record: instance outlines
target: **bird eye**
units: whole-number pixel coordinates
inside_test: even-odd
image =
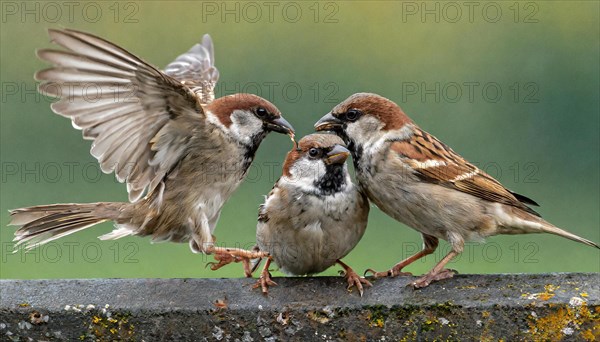
[[[347,120],[351,121],[355,121],[360,115],[360,111],[359,111],[355,109],[351,109],[347,111],[346,116]]]
[[[256,115],[260,117],[266,117],[268,114],[267,110],[264,108],[260,107],[256,109]]]
[[[308,152],[310,157],[315,158],[320,154],[320,153],[319,149],[315,148],[310,148]]]

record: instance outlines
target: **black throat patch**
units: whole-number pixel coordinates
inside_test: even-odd
[[[346,179],[343,164],[333,164],[331,165],[326,165],[326,172],[324,176],[319,180],[314,183],[316,187],[320,190],[320,195],[325,196],[334,194],[342,190],[346,184]]]
[[[249,144],[243,145],[245,150],[244,155],[244,159],[243,170],[247,170],[252,162],[259,147],[261,143],[267,135],[268,132],[263,130],[253,136]]]

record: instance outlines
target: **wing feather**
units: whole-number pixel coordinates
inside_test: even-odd
[[[539,216],[534,210],[525,205],[536,203],[521,195],[516,194],[506,188],[495,179],[463,158],[446,145],[433,136],[417,128],[414,134],[407,140],[393,142],[391,148],[403,161],[411,167],[422,180],[458,190],[489,201],[502,203],[522,209]]]
[[[201,102],[205,104],[212,102],[214,99],[214,89],[219,77],[219,73],[214,64],[214,49],[212,40],[208,34],[205,34],[201,43],[195,45],[187,52],[179,56],[165,68],[165,73],[187,85],[195,92],[199,94],[201,98]]]
[[[107,173],[114,172],[119,182],[126,182],[130,201],[137,201],[144,193],[152,191],[181,158],[195,128],[203,124],[203,114],[199,99],[191,89],[179,80],[160,71],[129,52],[103,39],[87,33],[67,29],[63,30],[50,29],[49,33],[51,40],[66,50],[44,49],[38,51],[38,57],[51,63],[52,67],[38,72],[35,77],[42,82],[39,87],[39,92],[60,99],[51,105],[52,110],[58,114],[70,118],[74,127],[82,130],[84,139],[93,140],[91,154],[98,159],[102,170]],[[161,141],[153,145],[152,141]]]

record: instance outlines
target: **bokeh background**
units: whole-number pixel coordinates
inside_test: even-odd
[[[205,32],[213,35],[221,81],[217,88],[218,96],[243,90],[264,96],[275,103],[297,130],[299,137],[311,132],[314,122],[347,96],[358,91],[376,92],[397,102],[420,125],[504,183],[509,188],[539,201],[539,212],[552,223],[600,243],[599,176],[599,41],[599,3],[594,1],[506,2],[472,2],[469,8],[464,3],[371,1],[251,3],[174,1],[53,3],[2,1],[0,72],[2,87],[1,115],[0,278],[185,277],[241,277],[239,264],[212,273],[204,265],[212,259],[191,253],[187,244],[149,244],[149,239],[132,237],[114,241],[100,241],[95,238],[111,230],[110,222],[62,239],[31,252],[11,254],[14,228],[8,226],[8,209],[39,204],[66,202],[126,201],[125,186],[115,181],[113,175],[100,175],[96,162],[89,154],[90,141],[84,141],[68,120],[50,112],[49,99],[35,94],[34,72],[46,66],[33,55],[36,48],[51,46],[45,30],[57,26],[89,31],[120,45],[161,68],[198,41]],[[554,272],[600,272],[600,251],[551,235],[490,237],[487,244],[469,243],[462,257],[450,266],[463,273]],[[281,171],[281,162],[291,145],[287,137],[273,134],[264,141],[247,181],[226,205],[215,233],[221,245],[247,247],[253,246],[257,209]],[[344,260],[359,272],[367,268],[386,269],[421,247],[420,234],[373,209],[364,239]],[[445,242],[436,253],[406,269],[417,274],[428,271],[449,249]],[[338,270],[335,266],[323,274],[334,275]]]

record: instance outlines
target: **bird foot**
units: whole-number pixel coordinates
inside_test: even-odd
[[[363,296],[364,289],[363,288],[363,284],[368,287],[371,287],[372,285],[368,280],[364,278],[359,276],[352,268],[348,268],[344,271],[341,271],[341,273],[344,273],[344,276],[347,281],[348,285],[347,290],[351,291],[352,287],[356,287],[361,297]]]
[[[210,266],[210,269],[214,271],[219,269],[233,262],[240,262],[243,260],[242,259],[229,254],[225,254],[217,253],[219,254],[214,254],[214,259],[218,262],[209,262],[206,264],[206,268]]]
[[[436,273],[432,271],[426,274],[409,285],[415,288],[415,289],[427,287],[430,283],[442,280],[451,278],[457,273],[455,270],[447,269],[443,269]]]
[[[271,279],[271,275],[268,269],[264,269],[256,283],[253,285],[253,289],[259,288],[260,287],[263,294],[266,295],[268,294],[268,290],[269,286],[277,286],[277,283],[275,282]]]
[[[367,269],[364,273],[365,278],[369,272],[370,273],[372,278],[377,279],[386,277],[407,276],[412,276],[412,273],[408,272],[401,272],[402,268],[393,267],[393,268],[387,271],[383,272],[378,272],[372,269]]]
[[[230,248],[219,248],[213,252],[214,257],[217,262],[210,262],[206,264],[207,268],[209,265],[211,270],[215,271],[219,269],[224,266],[231,264],[233,262],[242,262],[244,269],[244,275],[249,278],[252,277],[252,268],[250,265],[252,260],[255,259],[269,256],[269,253],[263,252],[249,251]]]

